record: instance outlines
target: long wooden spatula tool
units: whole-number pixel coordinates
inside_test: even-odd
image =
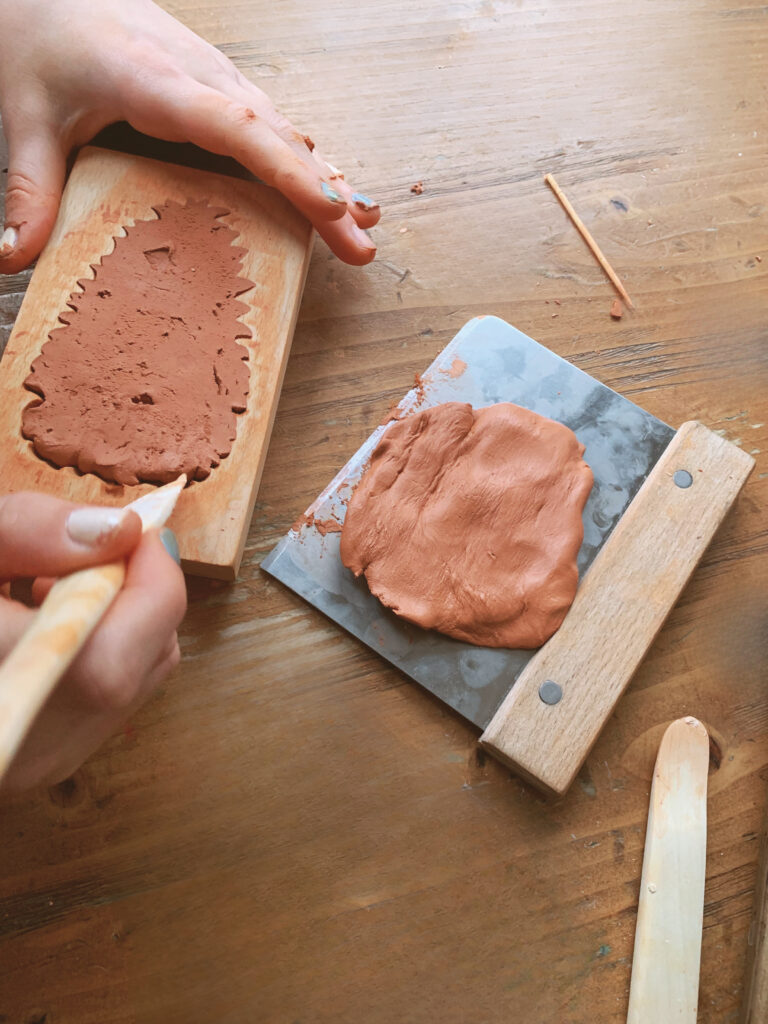
[[[707,816],[706,811],[709,741],[707,731],[697,719],[688,716],[672,723],[664,733],[656,760],[652,786],[639,899],[627,1024],[696,1024],[705,881]]]
[[[78,571],[57,581],[46,596],[30,626],[0,667],[0,780],[3,777],[41,707],[105,613],[123,585],[126,569],[124,561]],[[144,531],[161,528],[167,521],[186,482],[186,475],[135,500],[127,506],[140,515]]]

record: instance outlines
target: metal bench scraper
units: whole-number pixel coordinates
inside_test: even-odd
[[[339,560],[339,543],[346,502],[388,424],[381,424],[263,562],[263,568],[482,729],[482,746],[543,790],[554,795],[565,793],[618,700],[751,470],[754,459],[699,423],[687,422],[678,432],[500,319],[488,316],[472,319],[446,347],[392,413],[398,417],[446,401],[463,401],[478,408],[499,402],[513,402],[568,425],[585,446],[585,459],[594,473],[594,485],[583,514],[584,538],[578,561],[581,581],[574,602],[558,632],[538,651],[480,648],[412,625],[385,608]]]

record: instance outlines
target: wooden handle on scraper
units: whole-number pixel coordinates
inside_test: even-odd
[[[531,658],[479,740],[486,749],[546,793],[559,797],[567,791],[603,727],[753,467],[754,461],[748,454],[695,421],[681,426],[605,543],[581,583],[572,606],[558,632]]]
[[[78,571],[57,581],[52,587],[27,630],[0,666],[0,780],[4,776],[39,711],[121,589],[125,576],[125,563],[119,562]],[[162,527],[172,512],[186,479],[184,475],[177,480],[145,495],[128,505],[142,518],[143,530]]]

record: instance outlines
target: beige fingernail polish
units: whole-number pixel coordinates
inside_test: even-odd
[[[67,531],[71,539],[78,543],[88,546],[94,546],[104,542],[113,532],[117,530],[125,517],[127,510],[118,508],[85,507],[74,510],[69,516],[66,523]]]
[[[15,249],[18,243],[18,232],[16,228],[9,226],[4,231],[0,239],[0,259],[9,256]]]

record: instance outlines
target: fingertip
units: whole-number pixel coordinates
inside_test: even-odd
[[[142,532],[142,521],[136,512],[129,508],[116,508],[97,506],[77,506],[68,514],[66,521],[66,532],[70,541],[80,548],[98,555],[101,560],[110,560],[127,556],[139,543]]]
[[[41,250],[48,236],[44,238],[39,247],[31,244],[30,232],[26,230],[26,225],[16,226],[7,224],[0,237],[0,273],[10,275],[18,273],[26,269],[34,260]]]
[[[379,207],[360,208],[353,204],[350,208],[351,214],[358,226],[363,229],[368,229],[375,226],[379,222],[381,215],[381,211]]]
[[[186,610],[187,600],[185,577],[179,563],[165,545],[160,530],[153,529],[144,533],[128,564],[126,587],[130,589],[137,587],[145,588],[147,595],[160,606],[164,608],[169,624],[175,629],[181,621]]]
[[[116,532],[116,542],[123,547],[123,550],[128,553],[136,548],[140,541],[142,536],[143,525],[140,516],[133,510],[129,508],[124,510],[124,514]]]
[[[23,270],[38,257],[51,235],[57,216],[66,173],[66,154],[56,131],[45,123],[31,126],[29,120],[21,119],[9,134],[9,165],[5,199],[5,221],[0,240],[0,273],[12,274]]]
[[[375,244],[365,231],[358,226],[351,215],[343,221],[317,226],[318,232],[337,257],[344,262],[353,266],[365,266],[374,260],[377,250]]]

